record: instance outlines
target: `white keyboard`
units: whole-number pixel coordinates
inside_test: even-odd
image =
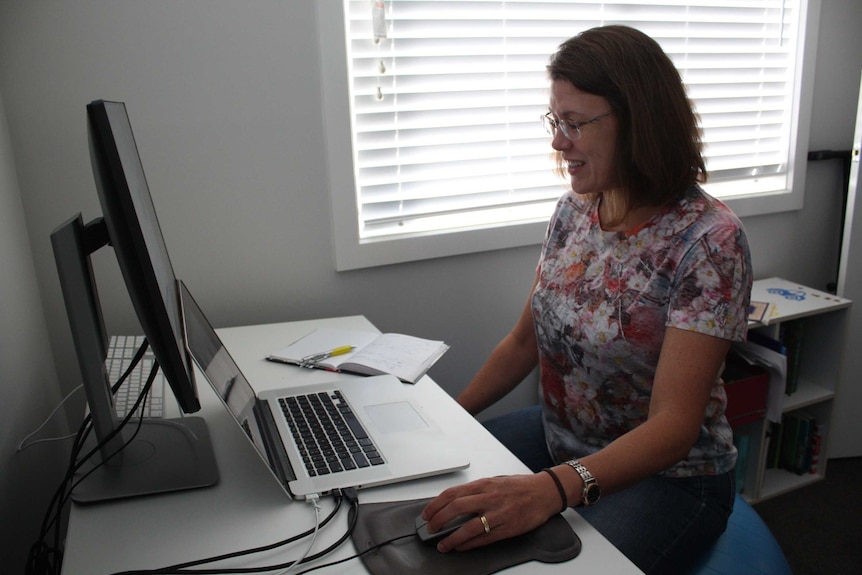
[[[115,409],[119,418],[124,418],[128,412],[135,404],[148,378],[155,358],[152,349],[148,347],[147,351],[115,395],[114,399]],[[109,380],[111,385],[115,384],[126,370],[144,340],[144,336],[111,336],[108,352],[105,363]],[[160,369],[153,382],[147,401],[139,407],[137,415],[147,418],[163,418],[165,379]]]

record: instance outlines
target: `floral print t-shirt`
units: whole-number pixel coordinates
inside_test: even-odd
[[[647,420],[653,380],[667,326],[736,341],[745,340],[752,275],[749,249],[741,222],[725,205],[695,186],[680,199],[667,205],[644,224],[626,232],[606,232],[599,227],[598,204],[570,192],[561,197],[549,226],[538,268],[539,282],[531,300],[538,345],[541,375],[540,399],[549,451],[557,462],[593,453]],[[732,442],[732,431],[724,415],[727,400],[722,381],[717,377],[697,441],[685,459],[663,473],[669,477],[721,474],[733,468],[737,454]]]

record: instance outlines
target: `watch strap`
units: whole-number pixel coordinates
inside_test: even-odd
[[[588,506],[594,504],[598,501],[601,492],[597,481],[588,470],[580,461],[574,459],[564,462],[579,474],[583,482],[582,502],[584,506]]]

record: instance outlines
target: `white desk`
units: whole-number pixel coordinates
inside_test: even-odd
[[[290,500],[285,496],[199,372],[198,383],[202,406],[200,414],[208,423],[219,468],[220,482],[216,487],[89,506],[72,505],[63,570],[63,575],[101,575],[123,570],[154,568],[277,542],[314,526],[314,513],[310,504]],[[425,406],[471,454],[471,466],[466,470],[442,476],[360,491],[360,503],[407,500],[434,496],[446,487],[487,476],[525,472],[529,471],[428,376],[416,384],[433,388],[433,404]],[[361,378],[264,361],[265,355],[319,327],[377,330],[363,316],[341,318],[221,329],[219,335],[257,392],[266,389],[343,378],[361,385]],[[507,570],[506,574],[561,573],[602,573],[606,575],[640,573],[637,568],[574,511],[569,509],[564,515],[582,541],[582,553],[570,562],[555,565],[532,562]],[[298,556],[306,549],[307,539],[296,544],[225,566],[274,565]],[[347,529],[346,504],[337,518],[322,530],[314,547],[318,551],[334,541]],[[358,558],[314,572],[323,574],[367,574]],[[301,567],[305,568],[356,554],[349,540],[331,555]],[[333,507],[330,498],[321,499],[322,517]]]

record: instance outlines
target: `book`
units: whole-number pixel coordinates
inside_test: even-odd
[[[821,423],[816,426],[811,453],[811,458],[809,472],[812,474],[817,474],[819,470],[820,457],[823,447],[823,443],[827,430],[826,424]]]
[[[759,323],[763,325],[768,325],[773,314],[774,308],[773,304],[771,302],[757,301],[751,301],[749,306],[748,321]]]
[[[803,342],[804,320],[800,319],[783,323],[780,332],[780,337],[786,351],[787,363],[786,395],[791,395],[798,390],[800,360]]]
[[[813,435],[811,429],[816,425],[812,417],[808,414],[802,413],[799,417],[799,426],[797,440],[797,447],[795,464],[791,470],[795,473],[801,475],[810,471],[810,446],[812,445]]]
[[[783,409],[782,397],[786,388],[787,357],[769,348],[757,344],[752,341],[734,342],[732,348],[744,361],[764,367],[770,373],[767,397],[767,405],[766,418],[773,422],[780,422]],[[755,332],[749,330],[749,337]]]
[[[749,331],[747,335],[747,341],[753,344],[759,345],[782,355],[787,356],[787,351],[786,347],[780,339],[776,339],[757,331]]]
[[[783,440],[783,427],[782,423],[771,422],[767,437],[768,441],[767,452],[767,458],[766,469],[775,469],[779,468],[780,453]]]
[[[449,348],[446,343],[395,333],[380,334],[372,332],[326,328],[312,331],[296,341],[270,354],[268,360],[336,372],[345,372],[363,375],[379,375],[390,374],[407,383],[416,383]],[[318,359],[315,356],[350,346],[350,351]]]
[[[779,467],[799,475],[810,473],[814,460],[819,426],[815,418],[810,414],[803,411],[794,411],[783,415],[783,436],[781,442],[781,451]]]

